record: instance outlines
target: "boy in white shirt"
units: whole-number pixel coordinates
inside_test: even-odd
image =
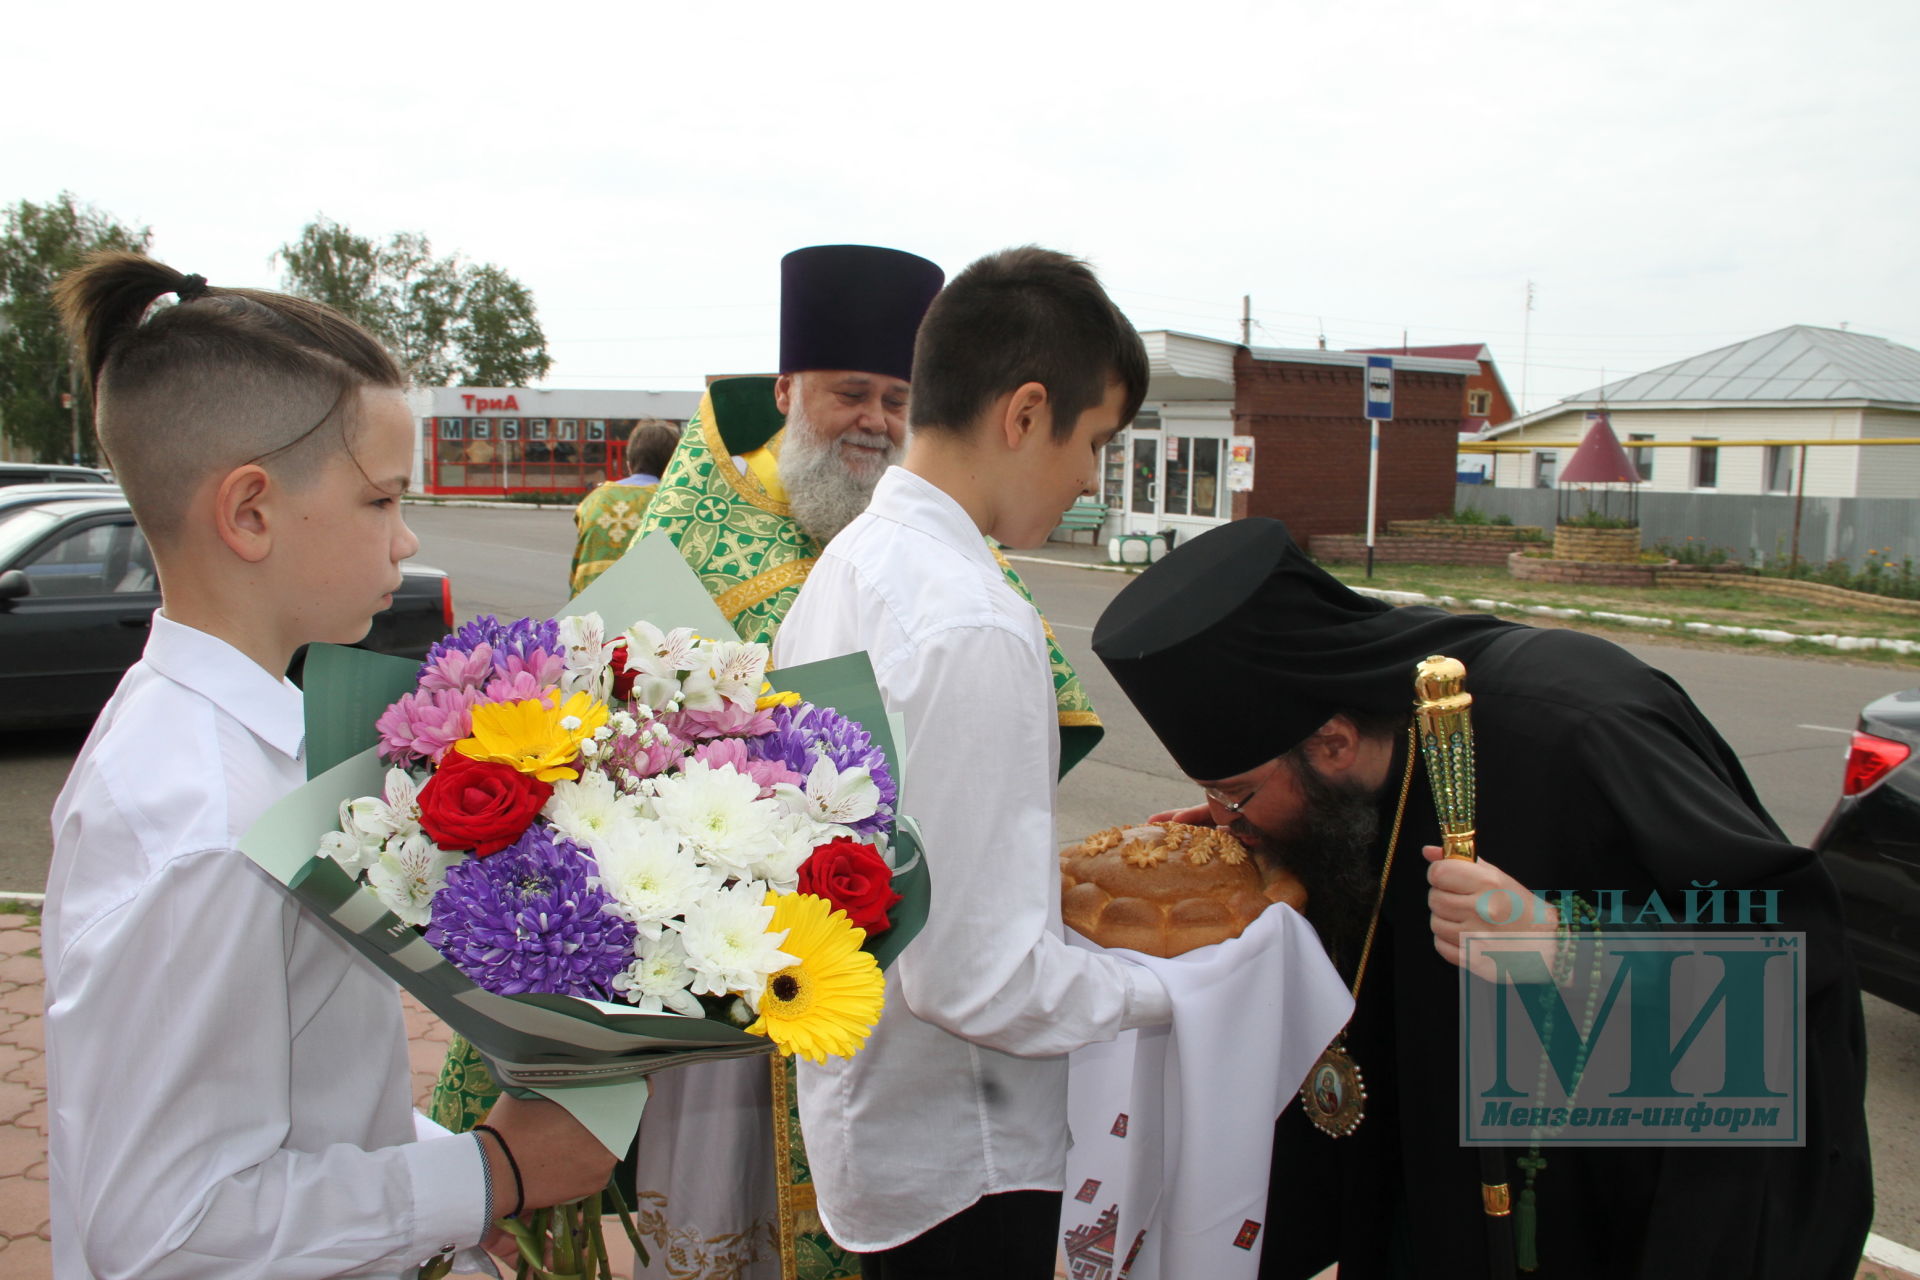
[[[1076,497],[1095,492],[1101,450],[1138,411],[1149,375],[1143,343],[1082,261],[1031,246],[983,257],[950,283],[927,311],[914,352],[908,457],[881,478],[868,508],[826,548],[775,641],[780,666],[867,650],[889,711],[905,716],[907,811],[921,823],[932,885],[930,918],[887,977],[887,1012],[856,1058],[800,1067],[800,1111],[821,1216],[832,1237],[862,1257],[864,1280],[993,1274],[1023,1280],[1053,1275],[1066,1145],[1066,1053],[1129,1029],[1171,1021],[1167,992],[1147,969],[1063,942],[1054,816],[1058,736],[1048,649],[1039,614],[1008,586],[984,537],[1018,548],[1041,544]]]
[[[102,254],[63,280],[56,299],[94,388],[98,434],[152,549],[164,593],[145,651],[101,714],[53,811],[55,846],[43,918],[52,1243],[56,1278],[397,1276],[430,1259],[481,1243],[496,1218],[585,1195],[605,1184],[613,1158],[557,1105],[503,1099],[491,1117],[496,1134],[446,1135],[412,1115],[406,1038],[396,988],[237,849],[239,838],[267,807],[304,780],[302,697],[283,675],[300,644],[360,640],[419,544],[400,517],[415,436],[400,369],[368,334],[323,305],[262,291],[217,289],[136,254]]]

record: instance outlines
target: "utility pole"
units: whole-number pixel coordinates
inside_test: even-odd
[[[1243,303],[1241,323],[1242,344],[1251,348],[1251,320],[1250,295],[1243,295]]]
[[[72,453],[71,462],[77,465],[81,463],[81,455],[80,398],[78,394],[77,375],[77,362],[70,361],[68,370],[69,374],[69,389],[66,397],[71,416],[71,445]]]
[[[1530,327],[1531,315],[1534,308],[1534,282],[1529,278],[1526,283],[1526,297],[1523,321],[1523,338],[1522,375],[1520,401],[1520,413],[1523,417],[1527,411],[1527,389],[1530,337]]]

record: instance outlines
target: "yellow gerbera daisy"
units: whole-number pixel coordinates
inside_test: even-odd
[[[756,710],[764,711],[777,707],[798,705],[802,700],[799,694],[793,691],[775,692],[770,682],[763,681],[756,703]]]
[[[578,777],[577,771],[570,766],[588,740],[610,718],[607,707],[582,690],[553,706],[543,698],[475,706],[472,715],[472,736],[455,743],[456,750],[473,759],[501,763],[548,782]]]
[[[784,1055],[798,1054],[818,1063],[828,1056],[852,1057],[877,1023],[884,1005],[884,978],[873,956],[861,950],[866,931],[851,925],[844,911],[834,910],[829,900],[811,894],[767,895],[775,909],[768,932],[787,931],[781,950],[798,958],[798,963],[771,975],[760,998],[758,1020],[746,1029],[751,1033],[769,1036]]]

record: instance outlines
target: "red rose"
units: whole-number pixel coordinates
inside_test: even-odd
[[[892,926],[886,912],[902,898],[890,888],[892,872],[873,845],[842,837],[815,848],[798,872],[798,892],[826,898],[836,908],[845,911],[852,924],[865,930],[870,937],[888,930]]]
[[[611,691],[612,698],[619,701],[631,700],[633,686],[638,673],[629,667],[627,661],[628,646],[623,638],[613,643],[611,666],[614,675]]]
[[[484,857],[509,845],[521,836],[552,794],[552,785],[502,763],[477,761],[454,749],[446,752],[437,768],[418,794],[422,828],[437,845],[450,850],[471,849],[476,857]]]

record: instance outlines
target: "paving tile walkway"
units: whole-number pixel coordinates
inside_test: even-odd
[[[42,1031],[43,988],[37,916],[0,913],[0,1280],[35,1280],[52,1275],[48,1225],[44,1043]],[[449,1038],[448,1028],[410,998],[404,998],[416,1106],[428,1100]],[[1920,1280],[1920,1271],[1864,1260],[1856,1280]],[[624,1244],[617,1249],[616,1262],[626,1257]]]

